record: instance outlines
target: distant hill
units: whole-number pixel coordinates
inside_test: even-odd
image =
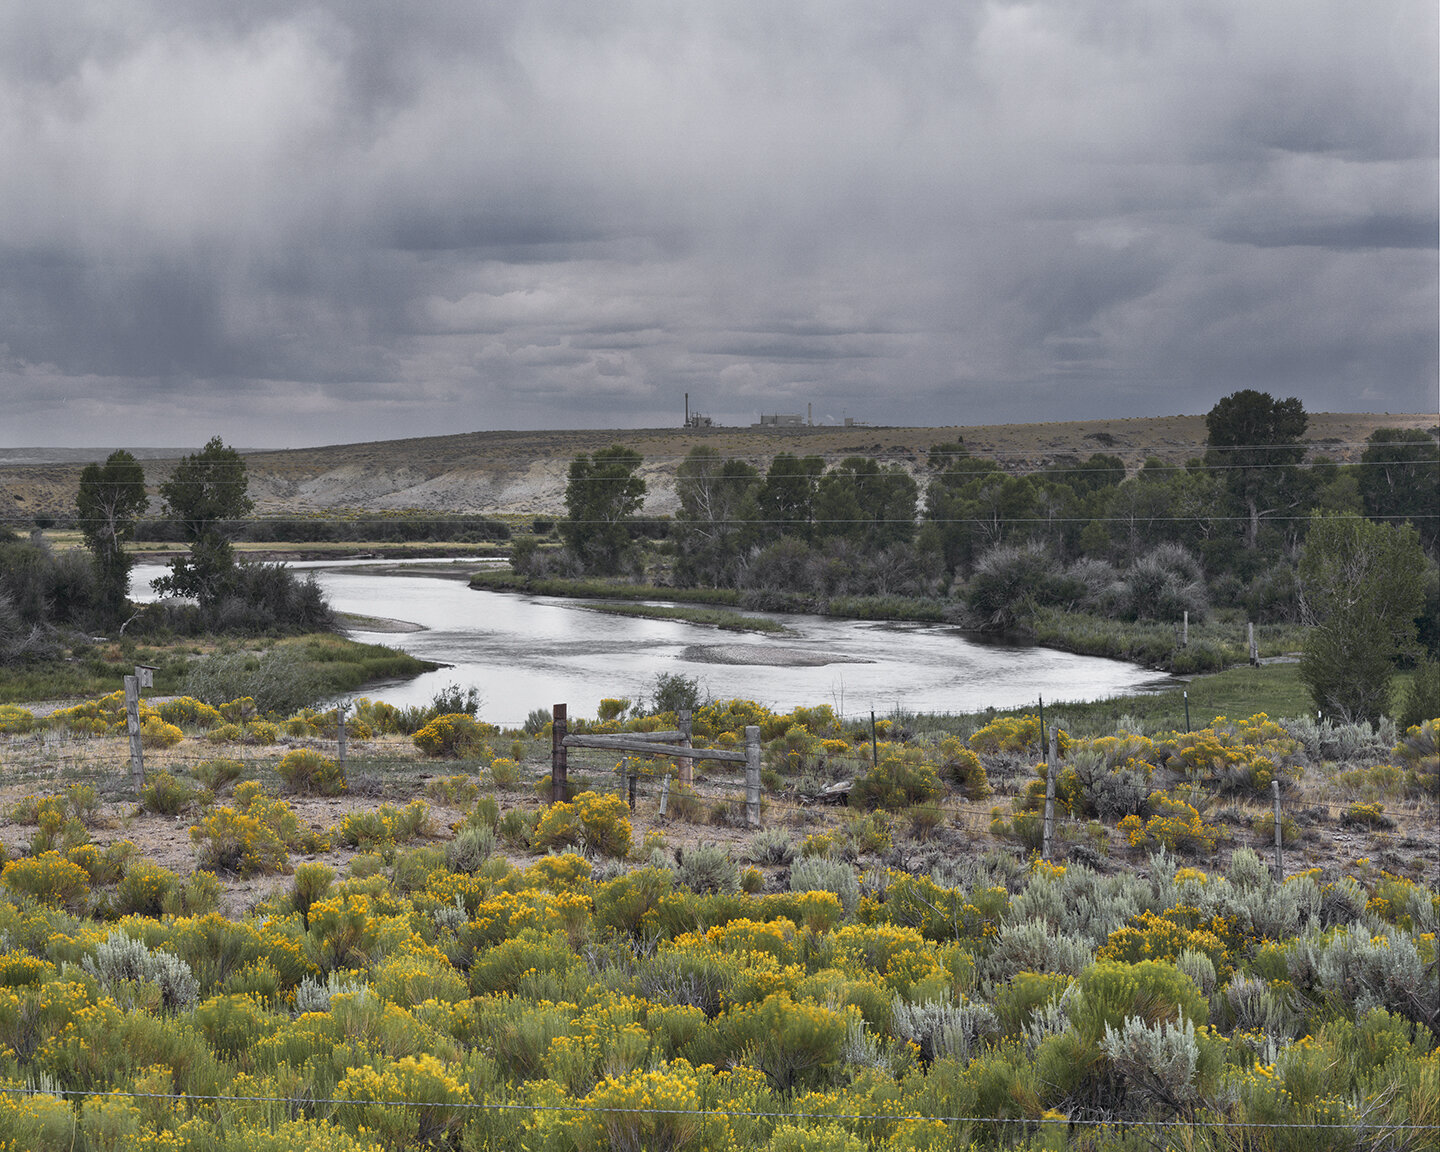
[[[833,460],[860,454],[922,473],[931,446],[960,438],[972,453],[996,458],[1008,471],[1022,473],[1101,451],[1119,456],[1132,471],[1151,455],[1178,464],[1203,452],[1206,429],[1203,415],[931,428],[872,427],[641,429],[602,431],[496,431],[245,454],[258,515],[310,514],[330,509],[443,511],[531,515],[563,513],[566,470],[573,456],[623,442],[645,456],[644,471],[650,490],[645,510],[661,514],[675,510],[675,469],[693,447],[703,444],[765,468],[777,453],[818,454]],[[105,450],[0,449],[0,513],[12,520],[71,512],[83,464],[105,457]],[[1437,434],[1436,415],[1312,413],[1307,437],[1318,454],[1341,462],[1358,459],[1366,438],[1378,427],[1422,428]],[[151,455],[165,450],[141,450],[153,490],[175,461]]]

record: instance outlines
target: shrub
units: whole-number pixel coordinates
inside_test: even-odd
[[[981,800],[992,794],[985,769],[978,755],[973,751],[964,747],[956,738],[947,738],[941,745],[942,754],[947,757],[940,770],[942,776],[960,791],[968,800]]]
[[[847,916],[853,914],[859,902],[859,883],[854,870],[850,865],[820,856],[807,856],[797,861],[792,868],[790,878],[790,891],[795,892],[828,891],[838,896]]]
[[[573,804],[561,802],[552,805],[542,813],[530,838],[531,846],[541,850],[559,847],[583,846],[588,850],[605,856],[622,857],[628,853],[633,833],[626,802],[617,795],[583,792],[576,796]]]
[[[702,843],[691,849],[685,850],[677,849],[677,875],[680,882],[697,894],[724,892],[728,893],[736,891],[738,886],[737,870],[726,851],[718,845]]]
[[[208,729],[222,723],[223,718],[217,709],[191,696],[182,696],[159,704],[154,708],[165,722],[178,726],[202,729]]]
[[[213,793],[217,794],[240,778],[245,773],[245,765],[237,760],[225,758],[213,758],[198,763],[192,770],[193,775]]]
[[[481,825],[468,825],[462,827],[454,839],[446,847],[446,864],[454,872],[475,873],[495,851],[496,834],[492,827]]]
[[[742,870],[740,877],[740,889],[747,894],[756,894],[762,891],[765,883],[764,873],[757,867],[751,866]]]
[[[1341,815],[1340,822],[1343,827],[1391,830],[1396,827],[1395,821],[1384,815],[1384,806],[1378,803],[1358,803],[1349,806]]]
[[[160,1006],[167,1012],[181,1012],[193,1007],[198,999],[199,985],[187,963],[171,953],[150,950],[139,940],[132,939],[120,931],[113,931],[82,963],[82,967],[113,997],[122,1002],[128,1001],[134,1007],[135,995],[126,988],[137,984],[150,984],[159,992]]]
[[[864,807],[894,810],[937,800],[942,792],[935,766],[921,762],[915,749],[888,755],[854,784],[851,791],[851,803]]]
[[[756,864],[779,865],[788,865],[794,859],[796,851],[792,835],[784,829],[776,827],[763,830],[753,835],[746,844],[743,855],[743,859]]]
[[[0,874],[0,882],[17,896],[28,896],[42,903],[74,908],[83,905],[89,894],[89,878],[85,869],[61,856],[57,851],[47,851],[37,856],[8,862]]]
[[[288,864],[288,847],[321,850],[329,842],[323,837],[317,837],[302,827],[289,806],[282,800],[267,800],[255,781],[247,781],[236,788],[236,808],[216,807],[206,814],[199,825],[191,828],[191,838],[196,844],[201,869],[245,876],[284,871]]]
[[[285,754],[275,766],[275,771],[293,791],[306,794],[337,795],[346,791],[347,786],[343,771],[337,762],[321,755],[312,749],[293,749]]]
[[[114,904],[116,911],[123,915],[158,917],[163,914],[167,903],[173,901],[180,888],[180,878],[175,872],[146,861],[134,863],[127,871],[117,885]]]
[[[502,840],[508,845],[519,848],[526,848],[530,846],[531,840],[539,818],[539,813],[527,812],[521,809],[510,809],[497,821],[496,830]]]
[[[453,806],[458,806],[474,801],[478,793],[478,786],[467,776],[459,774],[433,779],[425,785],[425,795],[435,802]]]
[[[145,716],[141,726],[141,740],[143,748],[152,749],[166,749],[178,744],[184,737],[182,730],[177,726],[167,723],[158,716],[153,714]]]
[[[141,789],[141,807],[147,811],[162,815],[175,816],[185,810],[196,797],[195,791],[179,781],[168,772],[162,771],[153,776]]]
[[[922,841],[928,840],[935,830],[943,824],[945,817],[944,809],[937,803],[919,804],[908,811],[907,815],[912,836]]]
[[[449,713],[435,717],[411,737],[416,746],[429,757],[476,757],[483,751],[485,739],[499,731],[492,726],[481,723],[467,713]]]
[[[206,740],[215,744],[239,742],[243,735],[240,725],[233,723],[224,723],[209,730],[206,734]]]
[[[412,800],[403,810],[386,803],[378,809],[348,813],[334,831],[342,843],[368,850],[393,847],[407,842],[425,833],[429,827],[429,808],[422,800]]]
[[[11,704],[0,704],[0,734],[26,734],[35,726],[35,718],[30,711]]]
[[[277,725],[269,721],[263,720],[252,720],[245,728],[243,735],[245,742],[268,746],[276,743],[279,736],[279,730]]]
[[[490,775],[494,784],[501,787],[509,787],[519,783],[523,775],[523,769],[517,761],[510,758],[500,757],[493,760],[490,765]]]

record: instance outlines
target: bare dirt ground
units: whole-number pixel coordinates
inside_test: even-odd
[[[1096,451],[1116,454],[1133,470],[1152,455],[1174,465],[1202,453],[1207,430],[1201,414],[1165,417],[927,428],[873,427],[642,429],[575,431],[500,431],[246,454],[252,496],[259,516],[295,515],[342,509],[375,511],[405,509],[487,514],[556,515],[563,511],[567,464],[577,455],[621,442],[641,452],[650,490],[644,511],[653,515],[675,511],[675,471],[690,449],[702,444],[765,468],[777,453],[818,454],[835,460],[858,454],[923,473],[926,453],[936,444],[962,439],[972,453],[996,458],[1008,471],[1027,472],[1070,458],[1084,459]],[[22,517],[71,514],[83,463],[71,451],[49,459],[37,454],[0,459],[0,510]],[[1436,414],[1312,413],[1307,437],[1317,455],[1344,462],[1357,460],[1367,438],[1377,427],[1436,428]],[[144,464],[152,494],[175,462],[156,459]]]

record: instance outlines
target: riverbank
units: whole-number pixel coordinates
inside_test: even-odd
[[[482,590],[543,596],[632,602],[654,600],[785,614],[804,614],[854,620],[952,624],[978,642],[1029,643],[1073,654],[1121,660],[1153,670],[1183,676],[1217,672],[1249,661],[1247,629],[1242,613],[1215,611],[1209,621],[1192,623],[1186,635],[1179,624],[1124,621],[1041,608],[1019,630],[1005,634],[980,631],[962,602],[931,597],[853,596],[818,600],[792,593],[705,588],[678,588],[597,578],[527,577],[499,568],[471,574],[470,587]],[[1301,646],[1304,629],[1298,625],[1262,625],[1256,628],[1256,643],[1262,660],[1295,655]]]

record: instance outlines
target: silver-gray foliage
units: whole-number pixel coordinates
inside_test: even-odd
[[[370,991],[368,985],[341,976],[333,972],[323,978],[312,976],[304,977],[294,992],[293,1008],[296,1015],[315,1012],[322,1013],[328,1012],[334,996],[343,994],[354,995],[361,1004],[368,999]]]
[[[860,898],[859,882],[854,869],[850,864],[815,856],[799,859],[792,867],[790,875],[790,890],[794,892],[825,891],[834,893],[839,899],[846,916],[853,914]]]
[[[998,1020],[990,1006],[984,1003],[968,1002],[959,1005],[933,1000],[912,1004],[897,996],[892,1007],[891,1031],[898,1039],[912,1041],[920,1047],[922,1059],[931,1060],[947,1056],[966,1061],[984,1039],[999,1033]]]
[[[199,985],[188,963],[171,953],[151,950],[142,942],[115,930],[82,961],[82,969],[89,974],[119,1003],[132,1008],[138,1005],[138,984],[154,985],[160,992],[162,1010],[170,1012],[186,1011],[195,1006],[199,995]]]
[[[1154,1104],[1168,1109],[1197,1102],[1200,1097],[1194,1083],[1199,1054],[1193,1022],[1151,1024],[1137,1016],[1127,1018],[1119,1030],[1107,1024],[1102,1048],[1115,1068],[1139,1095]]]

